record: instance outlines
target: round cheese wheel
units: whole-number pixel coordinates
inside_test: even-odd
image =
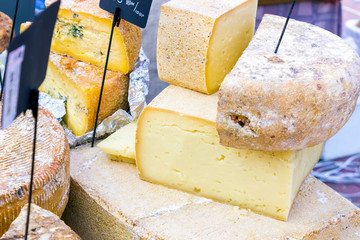
[[[231,147],[246,149],[270,151],[281,151],[302,149],[322,143],[337,133],[350,117],[354,110],[360,89],[360,59],[356,52],[341,38],[323,29],[307,23],[290,20],[281,43],[278,53],[274,52],[286,19],[278,16],[265,15],[253,39],[233,69],[226,77],[220,89],[218,106],[217,127],[221,144]]]
[[[34,178],[33,193],[32,198],[33,202],[59,216],[63,213],[68,200],[68,196],[70,184],[70,173],[69,168],[70,152],[69,147],[65,133],[61,125],[51,113],[44,109],[39,109],[39,114],[37,134]],[[27,113],[18,117],[8,129],[4,130],[0,130],[0,229],[0,236],[6,231],[18,215],[22,207],[28,202],[32,156],[34,125],[34,120],[30,110]]]
[[[0,53],[2,53],[8,46],[10,40],[12,25],[12,21],[10,17],[5,14],[1,12],[0,13]]]

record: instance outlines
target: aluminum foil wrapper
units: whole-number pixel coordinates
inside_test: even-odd
[[[96,139],[102,139],[129,123],[138,118],[140,114],[146,106],[146,97],[148,93],[149,75],[149,60],[142,49],[141,49],[138,60],[135,66],[135,70],[130,73],[129,90],[128,99],[130,107],[130,113],[120,109],[112,115],[105,119],[98,125],[96,133]],[[66,114],[65,109],[65,101],[51,98],[50,96],[44,93],[40,93],[40,97],[39,104],[49,110],[62,124],[67,135],[70,147],[73,147],[87,143],[92,141],[93,131],[81,136],[75,136],[72,132],[61,119]]]
[[[65,100],[56,99],[42,92],[40,92],[39,97],[39,105],[45,108],[51,112],[57,119],[58,121],[62,121],[62,117],[66,114],[65,105]]]
[[[135,121],[146,106],[146,96],[148,95],[149,79],[150,81],[149,72],[149,66],[150,62],[144,52],[142,48],[141,48],[138,62],[135,65],[135,69],[132,73],[131,71],[130,75],[129,92],[128,99],[130,107],[130,112],[133,117]]]

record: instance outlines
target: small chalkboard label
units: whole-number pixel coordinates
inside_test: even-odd
[[[5,91],[3,108],[2,129],[8,128],[16,117],[17,115],[17,110],[16,106],[18,105],[19,92],[22,63],[24,59],[25,48],[24,44],[15,50],[10,53],[8,57],[8,62],[6,70],[6,77],[7,81],[5,85]]]
[[[20,35],[13,39],[8,49],[9,53],[7,63],[6,63],[4,83],[4,99],[2,128],[8,127],[15,118],[21,113],[31,108],[30,103],[31,92],[38,89],[41,84],[45,79],[53,31],[57,17],[58,10],[60,5],[60,1],[57,1],[46,9],[38,16],[30,27]]]
[[[101,8],[113,14],[115,13],[116,8],[120,8],[120,18],[125,20],[129,22],[142,28],[145,28],[147,23],[148,18],[152,2],[152,0],[100,0],[100,5],[99,3],[100,8]]]

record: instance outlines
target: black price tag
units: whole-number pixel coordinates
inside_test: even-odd
[[[39,15],[31,26],[19,36],[12,41],[8,49],[9,53],[5,69],[4,88],[4,98],[2,126],[3,129],[9,126],[11,123],[18,115],[26,110],[31,108],[29,101],[32,90],[37,90],[45,78],[48,62],[53,31],[57,17],[58,10],[60,5],[60,1],[53,4]]]
[[[100,8],[101,8],[113,14],[115,14],[116,7],[120,9],[120,18],[125,20],[129,22],[142,28],[145,28],[147,23],[148,18],[152,2],[152,0],[100,0],[100,5],[99,3]]]

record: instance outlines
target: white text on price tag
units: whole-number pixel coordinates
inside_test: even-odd
[[[25,46],[23,45],[8,54],[8,60],[6,68],[5,78],[6,80],[4,90],[4,100],[2,118],[2,129],[9,127],[15,118],[17,113],[17,107],[18,103],[21,72],[22,63],[24,58],[25,50]]]

